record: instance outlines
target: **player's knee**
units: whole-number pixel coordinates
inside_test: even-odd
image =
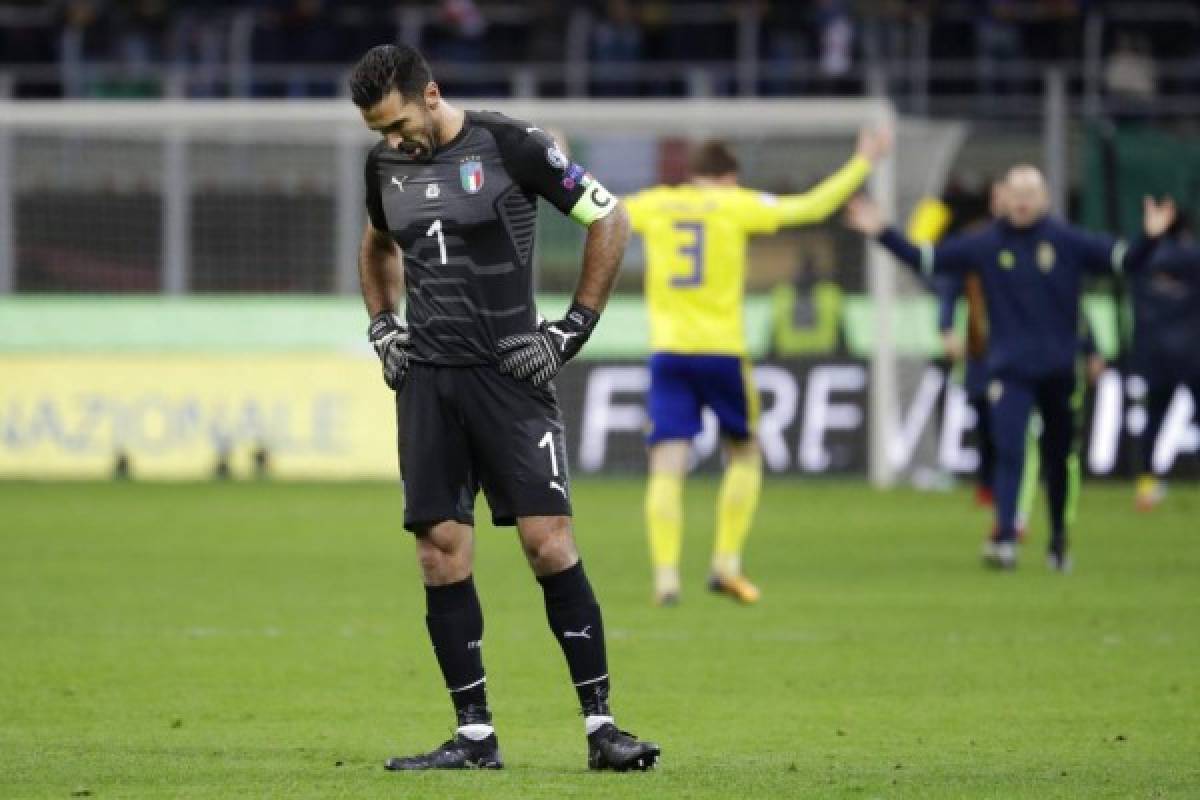
[[[650,448],[649,457],[650,472],[655,475],[662,474],[675,475],[681,477],[686,473],[690,451],[690,441],[668,440],[655,444]]]
[[[525,537],[523,544],[526,556],[534,572],[539,575],[553,574],[569,568],[578,561],[578,553],[568,527],[560,527],[539,532],[535,535]]]
[[[729,439],[724,443],[729,462],[750,465],[757,465],[761,463],[761,456],[758,441],[751,436],[743,440]]]
[[[437,548],[418,539],[417,550],[417,559],[426,584],[431,585],[442,582],[439,580],[431,580],[439,578],[446,569],[446,556]]]
[[[761,465],[756,449],[742,452],[739,458],[731,457],[726,466],[721,490],[722,502],[737,506],[753,504],[756,500],[761,487]]]
[[[471,572],[469,548],[457,537],[440,534],[432,528],[418,533],[416,540],[418,562],[426,585],[443,585],[467,579]]]

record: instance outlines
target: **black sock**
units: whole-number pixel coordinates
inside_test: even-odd
[[[537,577],[543,589],[548,621],[563,650],[585,716],[610,715],[608,701],[609,683],[602,618],[600,610],[582,564],[578,562],[575,566],[555,574]]]
[[[426,586],[427,613],[426,621],[431,641],[454,706],[459,725],[486,723],[491,724],[491,715],[487,708],[486,682],[481,649],[483,629],[483,617],[472,576],[462,581],[442,586]]]

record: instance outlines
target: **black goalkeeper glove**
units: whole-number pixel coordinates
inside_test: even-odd
[[[536,332],[514,335],[503,338],[497,344],[501,372],[541,387],[554,378],[564,364],[579,352],[591,334],[598,320],[598,313],[578,303],[573,303],[566,316],[561,320],[552,323],[542,322]]]
[[[388,311],[378,314],[371,321],[368,331],[368,337],[382,363],[384,380],[393,391],[400,391],[409,367],[410,356],[409,351],[410,338],[408,330],[396,313]]]

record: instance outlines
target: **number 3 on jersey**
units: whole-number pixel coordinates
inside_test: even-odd
[[[678,288],[694,288],[702,285],[704,277],[704,250],[705,240],[703,223],[692,221],[676,221],[673,226],[676,232],[684,237],[686,242],[680,245],[677,252],[680,257],[690,262],[690,270],[685,274],[671,276],[671,287]]]

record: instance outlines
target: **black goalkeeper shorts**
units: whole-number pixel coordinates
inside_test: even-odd
[[[413,364],[397,397],[397,413],[400,465],[405,499],[404,526],[414,532],[447,519],[473,525],[475,496],[482,487],[496,525],[515,525],[518,516],[571,515],[563,422],[552,387],[538,388],[498,372],[494,367],[442,367]]]

